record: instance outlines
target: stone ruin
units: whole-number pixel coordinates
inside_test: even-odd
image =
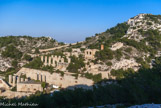
[[[72,60],[68,57],[67,56],[67,61],[66,63],[64,58],[60,56],[56,56],[55,54],[55,56],[51,55],[52,56],[47,57],[49,56],[41,56],[41,60],[44,64],[45,66],[49,65],[47,66],[52,66],[56,69],[58,69],[62,71],[65,71],[68,65],[71,61]]]
[[[107,80],[110,76],[110,71],[108,71],[108,66],[107,65],[103,65],[99,64],[89,63],[89,65],[86,64],[85,66],[86,70],[85,72],[92,73],[93,75],[100,74],[102,75],[102,78],[107,78]]]
[[[13,75],[9,75],[9,84],[13,87],[15,87],[17,83],[24,82],[24,81],[28,81],[28,78],[23,79],[25,78],[21,78],[21,76]]]
[[[25,78],[21,78],[21,74],[17,75],[9,75],[9,83],[12,87],[12,88],[16,86],[17,86],[17,91],[24,92],[30,92],[43,91],[42,87],[41,86],[41,82],[47,82],[46,81],[46,76],[45,75],[37,74],[37,76],[35,76],[35,80],[39,80],[40,82],[35,82],[34,80],[30,80],[27,78],[23,79]]]
[[[96,49],[86,49],[84,53],[85,57],[85,59],[93,59],[91,60],[95,59],[95,55],[96,51],[99,51]]]
[[[25,74],[27,78],[31,78],[30,79],[42,81],[51,84],[49,85],[54,85],[64,88],[66,88],[70,86],[80,85],[84,85],[89,86],[93,85],[93,81],[92,80],[81,77],[78,77],[77,79],[73,76],[69,74],[66,74],[65,72],[64,76],[60,76],[62,75],[58,73],[52,73],[52,74],[46,71],[44,71],[33,69],[26,68],[22,68],[15,74],[18,75]]]

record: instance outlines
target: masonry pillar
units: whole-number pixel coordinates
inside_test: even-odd
[[[16,82],[16,76],[13,76],[13,86],[15,86]]]
[[[42,81],[45,82],[46,82],[46,76],[44,75],[42,75]]]
[[[51,55],[51,58],[53,58],[53,55]]]
[[[11,86],[12,82],[12,75],[9,75],[9,83]]]
[[[9,75],[9,83],[11,86],[12,82],[12,75]]]
[[[21,78],[21,82],[25,81],[24,80],[24,78]]]
[[[51,64],[51,57],[49,57],[48,62],[49,67]]]
[[[52,58],[52,66],[55,67],[55,58]]]
[[[41,61],[44,62],[44,58],[45,57],[41,56]]]
[[[42,81],[42,77],[40,73],[39,76],[39,81]]]
[[[18,75],[17,79],[17,83],[21,82],[20,81],[20,77]]]
[[[58,56],[58,63],[61,58],[61,56]]]
[[[57,59],[58,58],[56,54],[54,58]]]
[[[47,56],[45,56],[45,61],[44,65],[47,65]]]

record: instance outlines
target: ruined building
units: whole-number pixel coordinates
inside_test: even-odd
[[[49,56],[41,56],[41,60],[44,64],[45,66],[49,65],[47,66],[51,66],[55,67],[56,71],[58,69],[62,71],[65,71],[68,65],[71,61],[72,60],[68,57],[67,56],[66,61],[64,60],[66,59],[60,56],[52,56],[54,55],[47,57]]]
[[[84,55],[85,55],[85,59],[93,59],[91,60],[95,59],[95,55],[96,51],[99,51],[96,49],[86,49]]]
[[[44,82],[55,85],[60,87],[65,88],[69,86],[81,85],[85,85],[89,86],[93,85],[93,81],[92,80],[81,77],[78,77],[77,79],[73,76],[69,74],[64,74],[62,77],[62,75],[58,73],[54,73],[50,74],[50,73],[46,71],[37,70],[35,69],[23,68],[17,72],[16,75],[18,76],[22,74],[26,75],[26,77],[34,80],[38,80],[42,82]]]

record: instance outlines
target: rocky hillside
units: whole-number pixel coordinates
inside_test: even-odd
[[[77,75],[80,74],[88,78],[94,77],[90,74],[97,75],[102,75],[102,78],[115,78],[112,76],[115,76],[119,78],[124,78],[123,74],[136,72],[139,68],[144,68],[148,69],[152,67],[155,62],[154,61],[155,58],[161,56],[161,16],[159,15],[144,14],[140,14],[136,16],[132,18],[131,18],[126,22],[118,24],[116,26],[109,29],[104,32],[91,37],[86,38],[85,42],[81,42],[58,50],[61,50],[56,54],[51,54],[54,55],[69,58],[71,59],[71,61],[65,68],[65,64],[63,61],[62,65],[64,63],[61,68],[57,67],[52,67],[50,64],[50,68],[42,64],[38,66],[33,64],[37,64],[37,61],[31,63],[28,67],[32,68],[36,68],[49,70],[50,69],[53,73],[55,68],[56,70],[63,69],[60,71],[67,72],[71,72]],[[49,60],[50,62],[51,65],[51,61],[47,58],[52,55],[48,54],[50,55],[46,55],[46,65]],[[97,76],[95,79],[99,79]],[[90,55],[91,58],[87,57]],[[103,46],[102,48],[100,47]]]
[[[96,33],[95,36],[89,37],[86,38],[85,45],[88,45],[89,47],[98,46],[100,46],[96,44],[100,43],[100,44],[104,43],[108,44],[114,41],[117,41],[117,39],[125,37],[128,37],[128,39],[132,39],[136,41],[139,41],[146,38],[148,36],[142,33],[150,30],[155,30],[161,32],[161,15],[144,14],[140,14],[136,16],[132,18],[131,18],[126,22],[117,24],[116,26],[111,28],[100,34]]]
[[[140,14],[136,16],[132,18],[131,18],[126,22],[118,24],[116,26],[109,29],[104,32],[91,37],[87,37],[85,41],[81,44],[80,44],[75,47],[82,47],[82,48],[86,47],[92,49],[99,49],[100,51],[96,52],[96,57],[97,59],[93,62],[95,63],[100,60],[105,64],[113,68],[110,69],[120,69],[124,66],[120,64],[128,64],[132,65],[130,67],[134,69],[135,68],[136,70],[141,67],[148,68],[152,67],[153,59],[161,55],[161,15],[144,14]],[[104,50],[101,50],[100,49],[101,45],[104,45]]]
[[[40,51],[37,49],[49,48],[58,46],[59,44],[58,42],[50,37],[39,37],[21,36],[9,36],[5,37],[0,37],[0,71],[5,71],[9,68],[16,66],[21,66],[23,65],[31,59],[31,56],[27,55],[28,54],[38,53]]]
[[[146,68],[151,68],[154,61],[155,57],[159,57],[161,54],[161,15],[144,14],[140,14],[124,22],[116,25],[116,26],[109,29],[102,33],[97,34],[91,37],[87,37],[85,41],[60,49],[64,54],[67,53],[79,55],[79,53],[84,56],[84,49],[98,49],[93,60],[86,60],[85,66],[86,68],[81,71],[88,72],[93,72],[97,67],[97,71],[101,69],[100,73],[104,72],[111,72],[112,75],[116,75],[118,72],[114,70],[124,69],[125,70],[130,68],[136,71],[141,67]],[[17,65],[21,66],[33,59],[28,55],[25,54],[38,53],[38,48],[49,48],[54,47],[60,45],[59,43],[54,40],[50,38],[43,37],[35,38],[25,36],[21,37],[0,37],[0,53],[1,51],[0,61],[1,71],[5,71],[7,68],[5,67],[16,67]],[[75,62],[76,66],[69,65],[71,69],[67,68],[69,72],[75,67],[79,68],[80,64]],[[73,48],[80,48],[81,51],[75,52]],[[101,51],[101,45],[105,47]],[[18,61],[18,63],[15,62]]]

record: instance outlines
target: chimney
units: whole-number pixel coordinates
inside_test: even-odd
[[[101,50],[104,50],[104,46],[105,45],[101,44]]]

